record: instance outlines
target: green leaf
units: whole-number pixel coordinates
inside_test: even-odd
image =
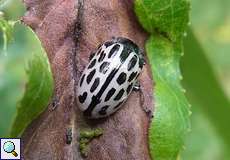
[[[149,33],[153,33],[156,31],[166,35],[168,37],[173,41],[176,41],[182,37],[185,32],[188,23],[189,17],[189,2],[186,0],[136,0],[135,3],[135,10],[137,14],[139,20],[142,25]]]
[[[230,99],[230,87],[229,83],[230,77],[230,36],[229,32],[230,24],[229,18],[230,12],[229,8],[230,4],[230,0],[202,0],[204,1],[197,0],[193,0],[192,3],[191,20],[193,33],[189,33],[185,41],[185,55],[182,59],[181,65],[184,76],[184,86],[188,88],[188,96],[189,100],[192,104],[193,113],[192,116],[192,131],[187,138],[186,145],[186,149],[182,154],[181,160],[230,160],[230,148],[229,143],[225,143],[230,140],[223,137],[227,136],[222,136],[226,131],[229,135],[229,127],[225,127],[225,132],[220,132],[216,123],[212,123],[216,118],[211,118],[208,110],[209,104],[203,103],[203,96],[208,96],[212,104],[211,108],[215,107],[217,115],[220,107],[227,108],[226,115],[229,111],[228,109],[230,105],[227,99]],[[201,77],[192,78],[197,87],[202,87],[202,92],[206,91],[207,93],[200,95],[200,93],[196,94],[195,92],[190,93],[190,87],[194,91],[193,87],[189,85],[191,81],[186,82],[189,78],[199,75],[193,72],[206,72],[204,73],[200,73]],[[224,95],[222,90],[226,91],[222,101],[218,100],[222,103],[213,102],[220,97],[213,94],[219,94]],[[210,92],[211,88],[219,88],[217,92]],[[213,80],[209,81],[210,77],[214,77],[216,82],[213,84]],[[192,61],[193,61],[200,62],[195,67]],[[227,124],[230,120],[227,116],[226,122]],[[196,114],[200,114],[199,117],[203,116],[203,118],[198,118]],[[214,76],[203,76],[207,74],[211,74]],[[208,11],[204,13],[204,7]],[[194,103],[202,103],[198,105],[194,105]],[[202,113],[196,113],[196,110],[200,111]],[[224,116],[220,118],[225,120]],[[199,68],[206,68],[205,70]],[[204,86],[211,86],[207,88]],[[195,48],[201,48],[199,49],[193,49]],[[185,72],[191,72],[190,74]],[[200,80],[200,78],[205,80]]]
[[[135,11],[139,20],[142,25],[151,35],[146,44],[146,50],[155,84],[154,89],[154,96],[155,106],[154,117],[151,123],[149,131],[149,146],[152,159],[157,160],[173,160],[177,159],[179,153],[183,147],[185,135],[186,135],[190,128],[189,115],[190,115],[189,104],[184,94],[185,92],[180,83],[182,78],[179,67],[179,61],[183,53],[182,39],[189,21],[188,17],[189,13],[189,5],[188,1],[184,0],[135,0]]]
[[[28,83],[27,81],[25,92],[23,97],[20,101],[17,106],[17,114],[13,124],[12,127],[10,136],[13,137],[19,137],[27,126],[41,113],[45,110],[52,95],[53,89],[53,81],[51,73],[49,67],[48,63],[47,58],[44,53],[40,53],[38,54],[34,54],[31,60],[28,64],[28,67],[26,71],[28,78]]]
[[[4,19],[2,15],[0,15],[0,31],[2,32],[3,40],[3,51],[6,53],[8,43],[10,43],[13,39],[13,33],[14,25],[15,25],[17,21],[8,21]],[[1,11],[0,14],[2,13]]]
[[[154,78],[155,83],[154,92],[155,108],[154,117],[149,130],[149,138],[150,152],[152,156],[155,160],[172,160],[176,159],[183,145],[184,138],[190,127],[189,124],[189,105],[185,97],[184,93],[184,89],[181,87],[180,82],[181,76],[179,68],[179,61],[181,54],[180,49],[176,49],[170,41],[163,37],[158,35],[153,35],[148,41],[146,45],[146,49],[149,60]]]

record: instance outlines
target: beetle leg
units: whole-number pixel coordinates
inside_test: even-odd
[[[141,87],[140,86],[140,82],[138,81],[136,81],[133,87],[133,91],[140,91]]]
[[[144,103],[145,99],[143,91],[139,81],[136,81],[133,87],[133,91],[140,91],[140,105],[141,105],[143,110],[147,115],[149,118],[150,119],[154,118],[153,117],[153,114],[151,110],[147,107],[146,107]]]

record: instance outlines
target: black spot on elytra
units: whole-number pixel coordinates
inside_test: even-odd
[[[88,67],[88,69],[92,68],[92,66],[93,68],[96,63],[96,59],[95,59],[93,60],[92,60]]]
[[[105,105],[107,106],[102,107],[100,111],[98,113],[101,115],[106,115],[106,110],[108,109],[109,105]]]
[[[133,84],[132,82],[127,88],[126,90],[127,94],[129,94],[132,88]]]
[[[124,102],[122,101],[118,103],[113,109],[116,109]]]
[[[130,82],[136,77],[137,73],[138,72],[132,72],[129,77],[128,81]]]
[[[120,100],[124,93],[125,92],[124,89],[121,89],[114,99],[115,100]]]
[[[109,100],[114,94],[116,90],[115,88],[111,88],[108,92],[105,98],[105,102]]]
[[[124,83],[126,80],[126,75],[127,77],[126,73],[122,72],[117,79],[117,83],[120,85]]]
[[[88,85],[90,83],[94,75],[95,75],[96,69],[95,69],[91,71],[87,77],[86,82],[87,80]]]
[[[100,78],[96,78],[94,81],[92,86],[91,87],[90,91],[91,93],[95,91],[95,90],[98,86],[100,82]]]
[[[97,51],[97,55],[99,55],[101,53],[102,47]]]
[[[81,87],[84,80],[85,76],[85,73],[81,78],[80,83],[80,85]]]
[[[104,51],[102,51],[98,60],[98,62],[104,61],[102,60],[104,59],[106,54],[105,55]]]
[[[131,59],[128,64],[128,71],[129,71],[136,65],[137,61],[137,56],[135,54]]]
[[[91,98],[91,101],[89,105],[85,111],[83,112],[84,116],[89,117],[90,117],[93,110],[95,106],[101,103],[101,99],[97,96],[93,95]]]
[[[100,66],[100,67],[99,71],[104,74],[106,73],[109,68],[110,67],[108,67],[110,63],[108,62],[103,62]]]
[[[109,85],[112,80],[118,71],[119,70],[119,66],[118,68],[114,68],[109,74],[106,79],[104,83],[101,87],[98,93],[96,94],[98,95],[93,95],[91,99],[91,101],[88,107],[84,112],[83,114],[88,117],[90,117],[92,112],[96,105],[100,103],[101,101],[101,97],[104,92]]]
[[[108,55],[108,58],[111,58],[113,56],[114,57],[117,53],[119,51],[120,45],[116,44],[117,45],[114,45],[112,49],[110,51]]]
[[[132,49],[124,45],[124,49],[123,49],[121,54],[120,55],[120,59],[121,63],[125,63],[124,62],[132,51]]]
[[[106,48],[112,45],[114,42],[110,41],[108,41],[104,43],[104,45]]]
[[[78,96],[79,100],[80,103],[84,103],[87,97],[87,92],[82,93],[84,94]]]

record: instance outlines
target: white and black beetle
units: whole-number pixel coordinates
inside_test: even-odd
[[[138,77],[140,73],[145,62],[144,61],[143,53],[136,44],[132,41],[126,38],[121,37],[117,37],[105,42],[98,47],[96,51],[91,54],[89,63],[86,67],[81,76],[78,84],[77,95],[78,103],[80,108],[83,112],[86,117],[91,118],[101,118],[110,115],[119,109],[124,101],[127,100],[128,96],[135,86]]]

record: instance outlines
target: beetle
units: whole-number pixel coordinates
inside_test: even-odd
[[[100,44],[98,47],[90,56],[89,63],[83,71],[77,86],[77,95],[78,105],[80,109],[86,117],[91,118],[101,118],[106,117],[112,114],[118,110],[127,99],[133,89],[137,89],[138,87],[136,82],[145,62],[142,50],[131,40],[127,38],[121,37],[117,37]]]

